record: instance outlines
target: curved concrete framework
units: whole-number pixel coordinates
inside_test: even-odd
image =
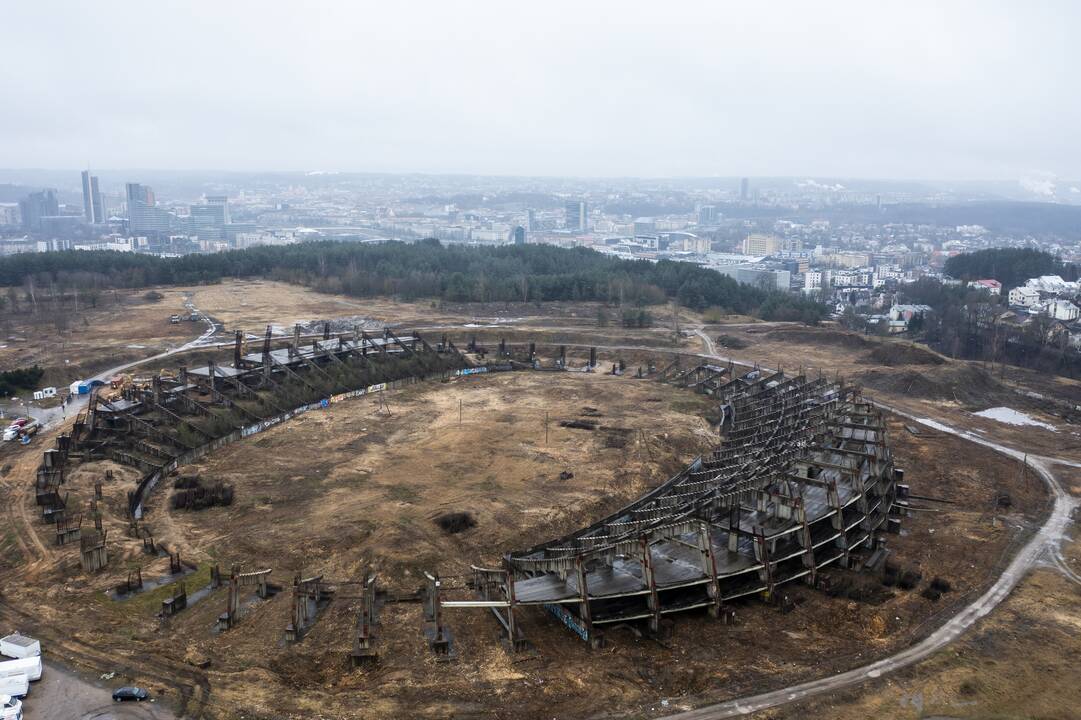
[[[468,365],[455,346],[444,338],[435,349],[416,333],[400,338],[387,328],[381,337],[372,337],[357,328],[351,335],[331,337],[328,324],[322,337],[303,344],[298,328],[291,343],[279,349],[271,349],[271,331],[269,327],[260,353],[244,353],[242,332],[236,334],[233,366],[210,364],[193,368],[181,367],[173,377],[156,376],[144,387],[126,386],[120,398],[107,399],[92,391],[87,409],[78,414],[70,433],[58,435],[55,447],[45,451],[35,482],[36,499],[46,519],[61,525],[70,513],[60,491],[69,459],[109,459],[138,468],[144,474],[137,487],[128,497],[128,517],[134,521],[141,518],[144,498],[167,473],[227,444],[262,431],[299,414],[346,397],[379,391],[417,378],[405,377],[355,389],[342,384],[340,371],[358,371],[388,359],[443,355],[453,358],[445,367],[460,369]],[[323,395],[323,399],[286,410],[275,404],[287,384],[306,391],[308,395]],[[259,413],[250,402],[261,388],[270,391],[262,396],[264,404],[276,411],[269,415]],[[225,426],[216,433],[209,432],[200,420]]]
[[[514,609],[528,605],[544,606],[584,640],[598,645],[603,625],[643,620],[656,632],[664,615],[705,607],[717,617],[725,613],[725,602],[751,595],[777,600],[777,587],[798,580],[814,584],[821,569],[834,564],[853,566],[874,550],[877,535],[885,530],[903,472],[894,469],[881,412],[862,399],[858,390],[826,380],[755,371],[716,385],[711,394],[720,400],[724,416],[720,446],[707,457],[698,458],[675,477],[614,514],[568,536],[507,556],[504,570],[475,570],[479,600],[440,600],[443,607],[490,607],[516,645]]]

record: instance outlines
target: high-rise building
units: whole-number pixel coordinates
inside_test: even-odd
[[[530,232],[534,232],[538,229],[536,221],[536,214],[533,208],[526,209],[526,230]]]
[[[100,192],[98,177],[90,175],[89,170],[83,170],[82,175],[82,184],[84,215],[87,222],[94,224],[99,224],[106,221],[104,201]]]
[[[138,183],[126,183],[126,200],[129,214],[133,206],[140,204],[145,205],[154,205],[153,193],[151,188],[142,185]]]
[[[565,208],[566,215],[564,228],[568,230],[579,231],[584,231],[588,229],[588,220],[587,205],[584,200],[566,201]]]
[[[228,203],[228,197],[223,195],[205,196],[206,204],[208,205],[221,208],[220,213],[222,220],[222,224],[229,224],[231,221]]]
[[[0,203],[0,226],[14,226],[19,225],[19,207],[18,203]]]
[[[88,223],[94,223],[94,218],[90,178],[90,174],[88,170],[84,170],[81,174],[82,193],[83,197],[84,215]]]
[[[202,239],[221,239],[225,228],[227,214],[227,210],[224,204],[207,204],[190,206],[190,233],[198,236]]]
[[[778,236],[762,234],[752,234],[743,240],[743,254],[749,255],[764,256],[775,254],[782,249],[782,240]]]
[[[748,201],[750,198],[750,187],[748,178],[742,178],[740,181],[740,199],[743,201]]]
[[[32,194],[19,202],[20,213],[24,230],[37,232],[42,230],[42,217],[59,216],[59,203],[57,197],[57,191],[53,189],[46,189]]]
[[[526,229],[519,225],[514,228],[512,232],[513,242],[516,245],[524,245],[526,241]]]
[[[715,225],[718,219],[718,215],[716,207],[712,205],[704,205],[699,208],[698,217],[698,225]]]
[[[162,234],[167,233],[172,229],[174,217],[171,213],[156,207],[154,194],[152,188],[136,183],[126,183],[126,198],[129,226],[129,232],[133,235]]]

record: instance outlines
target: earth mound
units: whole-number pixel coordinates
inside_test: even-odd
[[[876,344],[862,335],[834,329],[787,328],[779,328],[769,332],[767,338],[784,342],[826,344],[855,349],[866,349]]]
[[[865,362],[893,367],[894,366],[915,365],[936,366],[945,364],[946,360],[936,353],[924,347],[915,344],[882,342],[864,357]]]

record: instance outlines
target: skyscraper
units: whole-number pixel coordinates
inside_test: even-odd
[[[155,202],[152,189],[144,186],[138,183],[126,183],[126,200],[128,207],[129,215],[134,205],[148,205],[153,206]]]
[[[156,207],[154,194],[152,188],[136,183],[126,183],[126,199],[130,234],[139,235],[169,232],[172,227],[174,216],[165,210]]]
[[[566,201],[565,208],[566,215],[565,222],[565,228],[569,230],[579,231],[583,231],[587,230],[588,224],[587,204],[584,200]]]
[[[42,218],[59,215],[59,206],[56,189],[46,189],[39,192],[33,193],[19,203],[23,229],[30,231],[42,231]]]
[[[526,210],[526,231],[533,232],[537,230],[535,209],[530,208]]]
[[[91,176],[89,170],[83,170],[82,175],[82,183],[84,214],[86,221],[95,225],[106,221],[104,205],[100,191],[97,176]]]
[[[526,230],[520,225],[514,228],[512,234],[514,245],[524,245],[526,241]]]
[[[748,201],[750,198],[750,187],[748,178],[742,178],[740,181],[740,199],[743,201]]]
[[[704,205],[699,208],[698,217],[698,225],[712,225],[716,223],[718,218],[717,215],[716,206],[710,205]]]
[[[223,195],[213,195],[215,196],[205,195],[206,204],[220,209],[221,225],[229,224],[231,221],[228,203],[228,197]]]

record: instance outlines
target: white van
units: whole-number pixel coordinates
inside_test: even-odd
[[[15,697],[23,697],[29,692],[29,682],[25,674],[17,674],[0,677],[0,695]]]
[[[40,679],[42,672],[42,664],[40,656],[27,657],[27,658],[8,660],[0,662],[0,677],[5,677],[11,675],[22,674],[26,676],[29,681],[36,681]]]

